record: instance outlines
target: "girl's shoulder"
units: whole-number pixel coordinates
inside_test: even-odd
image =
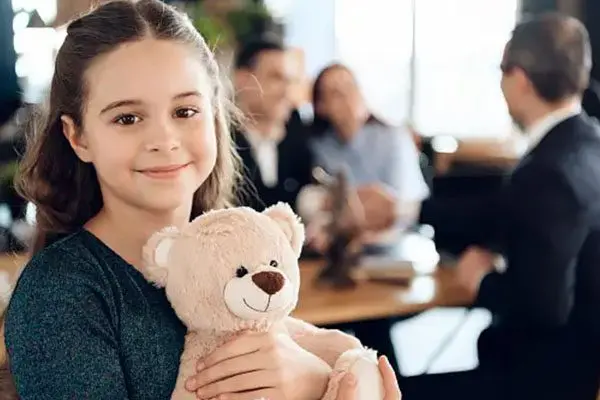
[[[102,264],[98,252],[94,250],[92,244],[86,237],[85,231],[81,230],[64,237],[56,241],[31,257],[25,266],[21,274],[20,280],[27,278],[29,276],[39,277],[56,275],[57,276],[85,274],[96,271]]]
[[[27,263],[22,270],[12,293],[9,304],[9,309],[13,306],[24,307],[26,308],[37,302],[32,300],[44,297],[61,301],[68,301],[74,298],[82,299],[87,296],[104,297],[112,295],[114,286],[113,282],[115,278],[111,271],[116,270],[114,263],[88,235],[85,231],[78,231],[55,242],[34,255]]]

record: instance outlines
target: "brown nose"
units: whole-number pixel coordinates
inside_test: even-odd
[[[275,294],[281,290],[284,285],[285,280],[282,274],[278,272],[260,272],[252,275],[252,281],[262,290],[269,295]]]

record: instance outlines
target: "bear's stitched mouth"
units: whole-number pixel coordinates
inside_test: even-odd
[[[269,296],[267,304],[264,310],[260,310],[253,307],[247,302],[245,298],[242,298],[243,301],[246,306],[252,310],[261,313],[266,313],[268,310],[270,304],[271,298],[270,296]]]

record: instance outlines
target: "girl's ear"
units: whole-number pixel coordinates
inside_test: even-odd
[[[71,117],[64,115],[60,117],[61,119],[63,134],[76,154],[81,161],[86,163],[91,162],[91,157],[88,148],[87,141],[84,135],[78,133],[75,123]]]

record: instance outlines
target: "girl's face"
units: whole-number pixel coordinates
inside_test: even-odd
[[[155,213],[190,209],[194,193],[207,178],[215,166],[217,154],[215,123],[212,107],[212,87],[202,64],[188,47],[175,42],[147,39],[126,44],[95,61],[86,73],[87,101],[83,114],[83,131],[78,135],[69,117],[63,117],[64,132],[81,161],[92,163],[96,169],[105,205],[128,205]]]

